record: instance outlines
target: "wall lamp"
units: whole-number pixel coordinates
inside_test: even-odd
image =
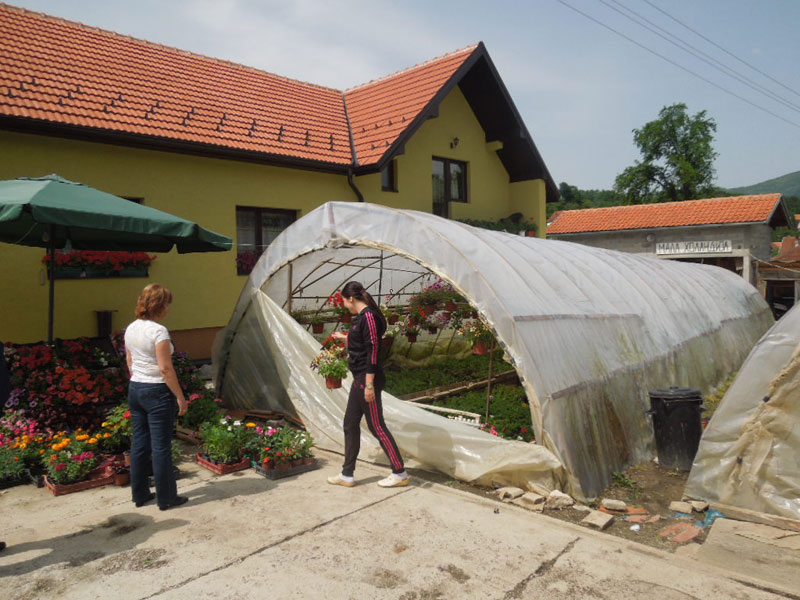
[[[454,137],[450,144],[451,149],[454,149],[459,145],[460,141],[458,137]]]

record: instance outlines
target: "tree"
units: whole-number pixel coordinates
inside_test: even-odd
[[[717,127],[714,120],[706,116],[706,111],[701,111],[693,116],[689,115],[685,103],[662,107],[658,119],[647,123],[640,129],[633,129],[634,141],[641,153],[641,159],[617,176],[614,189],[629,204],[686,200],[712,196],[721,191],[712,184],[715,174],[714,161],[718,155],[711,147]]]

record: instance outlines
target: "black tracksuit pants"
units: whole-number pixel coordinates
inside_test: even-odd
[[[390,461],[393,473],[402,473],[404,469],[404,464],[395,440],[387,428],[383,416],[381,397],[381,393],[385,383],[385,375],[381,372],[375,375],[374,381],[375,401],[367,403],[365,399],[365,382],[366,372],[354,376],[354,381],[351,387],[343,423],[345,438],[345,458],[342,470],[342,475],[353,477],[357,457],[360,449],[360,425],[362,416],[366,416],[369,429],[379,442]]]

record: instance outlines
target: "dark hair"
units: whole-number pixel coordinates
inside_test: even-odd
[[[386,320],[379,307],[371,295],[366,290],[360,282],[354,281],[349,281],[342,289],[341,293],[344,298],[355,298],[364,302],[375,311],[383,323],[384,328],[388,326]]]

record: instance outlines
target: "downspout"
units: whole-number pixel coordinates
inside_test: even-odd
[[[346,103],[346,98],[344,92],[342,92],[342,98],[345,117],[348,131],[351,150],[352,162],[348,167],[347,172],[347,180],[349,185],[355,194],[358,202],[365,202],[365,198],[355,183],[353,171],[353,167],[359,165],[358,157],[355,146],[353,133]]]

